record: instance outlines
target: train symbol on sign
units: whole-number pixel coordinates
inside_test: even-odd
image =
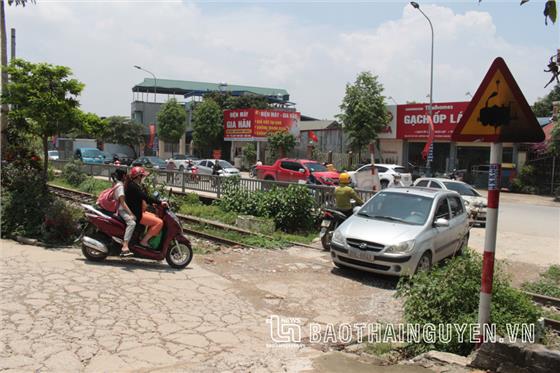
[[[502,106],[494,105],[489,108],[489,101],[498,95],[500,81],[496,79],[496,90],[490,95],[486,101],[486,105],[480,110],[479,115],[478,121],[482,123],[483,126],[492,126],[496,128],[509,125],[511,120],[517,118],[511,114],[511,102],[507,105],[500,105]]]

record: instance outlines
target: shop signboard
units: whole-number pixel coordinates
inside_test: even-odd
[[[386,105],[388,120],[385,127],[378,133],[378,138],[383,139],[396,139],[397,135],[397,105]]]
[[[397,138],[407,140],[426,140],[429,136],[429,126],[428,122],[429,104],[425,103],[415,104],[398,105],[396,122],[397,128]],[[445,102],[443,103],[434,103],[432,108],[435,133],[435,140],[451,140],[451,136],[467,107],[470,102]]]
[[[244,109],[224,110],[224,140],[229,141],[266,141],[267,136],[272,133],[284,131],[288,131],[298,138],[299,136],[299,129],[300,113],[276,110]]]

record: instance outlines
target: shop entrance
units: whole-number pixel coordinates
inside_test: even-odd
[[[431,171],[433,174],[446,172],[448,167],[450,154],[450,143],[446,142],[447,143],[433,143],[434,151],[434,158],[431,164]],[[408,162],[415,167],[425,167],[427,161],[422,156],[422,151],[427,143],[424,142],[408,142]]]

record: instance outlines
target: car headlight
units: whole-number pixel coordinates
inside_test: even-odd
[[[410,241],[405,241],[397,244],[388,246],[385,251],[387,253],[398,253],[400,254],[409,253],[413,250],[415,241],[413,240],[408,240]]]
[[[340,230],[336,229],[331,240],[331,242],[339,245],[344,246],[344,237]]]

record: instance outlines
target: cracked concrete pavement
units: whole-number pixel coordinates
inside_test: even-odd
[[[114,258],[101,263],[92,263],[84,260],[80,251],[74,248],[52,250],[0,240],[1,335],[0,344],[0,371],[104,372],[109,371],[293,372],[313,369],[313,360],[324,354],[320,349],[307,346],[296,348],[270,347],[270,332],[265,320],[273,313],[288,317],[302,317],[319,322],[346,322],[380,316],[385,322],[400,318],[400,303],[392,298],[394,287],[376,287],[356,275],[333,276],[327,254],[306,249],[292,249],[285,251],[221,252],[205,257],[200,256],[184,271],[173,270],[164,263]]]

